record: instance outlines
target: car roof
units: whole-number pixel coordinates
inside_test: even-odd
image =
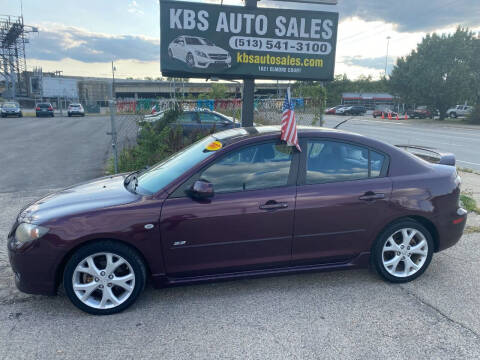
[[[269,125],[265,126],[259,126],[235,128],[212,134],[217,139],[225,143],[234,143],[249,138],[257,137],[259,136],[280,135],[281,131],[281,125]],[[297,126],[297,132],[299,136],[311,134],[341,133],[346,134],[351,134],[341,130],[327,128],[308,126]]]

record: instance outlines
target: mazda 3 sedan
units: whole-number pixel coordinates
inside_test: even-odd
[[[459,205],[460,181],[451,157],[440,157],[440,164],[430,163],[400,148],[358,135],[336,130],[302,127],[298,129],[301,152],[280,142],[280,127],[253,127],[227,130],[207,137],[147,170],[101,178],[64,189],[35,202],[20,212],[8,236],[9,257],[18,288],[24,292],[53,295],[62,283],[66,293],[76,307],[93,314],[111,314],[124,310],[136,300],[149,278],[158,287],[179,284],[287,273],[372,267],[386,280],[399,283],[415,279],[426,270],[434,254],[456,244],[462,236],[467,214]]]

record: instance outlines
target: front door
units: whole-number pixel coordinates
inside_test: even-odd
[[[388,168],[388,159],[386,155],[358,145],[322,139],[317,140],[311,139],[308,143],[302,164],[306,164],[301,171],[301,182],[298,187],[295,220],[295,231],[293,243],[292,260],[296,263],[313,263],[346,261],[365,251],[369,251],[369,245],[377,234],[372,233],[376,226],[387,216],[392,186],[391,180],[385,176]]]
[[[171,275],[183,276],[251,269],[285,265],[291,260],[291,253],[296,190],[295,186],[296,170],[296,150],[273,141],[265,143],[253,145],[234,150],[219,158],[184,183],[167,199],[162,208],[160,229],[167,272]],[[215,194],[209,201],[196,201],[185,195],[185,191],[196,179],[202,179],[213,183]]]

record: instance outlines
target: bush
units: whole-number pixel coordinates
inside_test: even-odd
[[[174,108],[165,112],[163,118],[153,123],[145,122],[140,122],[141,130],[137,139],[137,145],[125,148],[118,153],[118,172],[127,172],[136,170],[151,166],[159,162],[201,138],[209,134],[209,132],[198,131],[189,135],[185,135],[181,126],[174,126],[173,124],[183,111],[178,105]],[[113,160],[108,169],[113,173]]]
[[[477,104],[474,108],[471,114],[467,117],[468,122],[475,124],[480,124],[480,104]]]

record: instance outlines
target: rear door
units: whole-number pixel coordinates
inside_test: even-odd
[[[346,261],[365,251],[369,251],[369,245],[376,234],[377,225],[387,216],[392,187],[392,181],[386,177],[389,159],[387,155],[360,145],[345,142],[322,139],[307,139],[303,145],[304,150],[297,190],[295,225],[292,255],[294,263],[313,263]]]
[[[167,272],[173,276],[187,276],[263,268],[288,264],[291,259],[292,240],[296,189],[295,185],[297,162],[296,151],[275,141],[271,141],[234,150],[218,159],[180,186],[165,202],[162,208],[160,227],[164,255]],[[198,201],[186,196],[185,191],[199,178],[212,182],[216,194],[210,201]]]

